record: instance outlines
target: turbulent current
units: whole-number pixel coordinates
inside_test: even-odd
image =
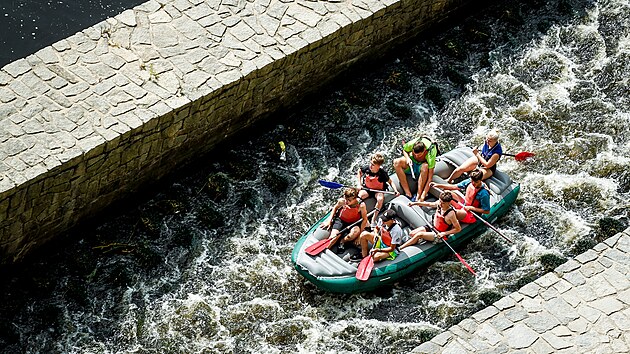
[[[285,114],[273,117],[257,129],[221,147],[153,190],[143,200],[129,200],[92,225],[75,231],[22,265],[2,271],[0,352],[85,353],[291,353],[295,352],[400,353],[411,349],[628,225],[630,192],[630,5],[628,0],[504,2],[415,39],[380,62],[366,65],[322,90],[318,97]],[[384,290],[363,295],[336,295],[319,291],[294,271],[290,259],[293,245],[308,228],[328,211],[339,192],[319,187],[318,178],[353,184],[357,169],[375,150],[385,153],[390,174],[392,160],[400,154],[401,141],[423,133],[436,138],[443,149],[480,145],[488,128],[498,128],[505,152],[532,151],[536,157],[523,163],[504,156],[499,166],[521,185],[521,193],[514,207],[494,225],[516,242],[510,244],[488,230],[459,252],[480,276],[473,278],[454,257],[446,258]],[[279,141],[286,143],[286,161],[280,159]]]

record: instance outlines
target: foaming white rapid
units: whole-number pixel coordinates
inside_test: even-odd
[[[57,338],[44,332],[29,336],[23,351],[37,352],[53,341],[56,351],[72,353],[96,352],[111,353],[361,353],[404,352],[514,290],[542,273],[541,258],[547,254],[565,258],[576,244],[600,234],[600,219],[627,220],[630,183],[630,96],[628,92],[630,72],[630,9],[628,1],[614,0],[575,5],[576,14],[551,25],[522,29],[531,33],[526,39],[518,39],[519,33],[509,33],[490,54],[486,69],[476,69],[464,92],[438,110],[427,97],[417,94],[407,117],[397,119],[377,102],[341,115],[349,100],[339,92],[320,104],[331,106],[296,118],[295,126],[277,130],[297,132],[292,141],[285,136],[287,159],[281,163],[265,154],[265,137],[235,153],[248,158],[246,176],[230,176],[229,195],[221,197],[210,195],[190,201],[191,209],[180,226],[165,219],[159,227],[160,237],[168,238],[184,228],[193,240],[189,250],[166,252],[158,274],[130,275],[120,295],[114,290],[105,291],[80,309],[61,302],[63,325]],[[294,244],[311,225],[329,211],[340,191],[319,187],[318,178],[354,185],[357,170],[375,150],[385,152],[390,173],[392,159],[400,155],[400,142],[424,132],[446,145],[480,146],[488,128],[498,128],[504,150],[513,154],[527,149],[537,155],[524,163],[504,156],[499,167],[521,184],[521,193],[513,209],[494,225],[515,242],[511,244],[488,230],[459,252],[480,276],[474,279],[455,257],[447,258],[385,290],[359,295],[334,295],[317,290],[293,269],[289,258]],[[415,79],[410,95],[449,87],[449,77]],[[201,225],[195,220],[206,209],[217,210],[223,224]],[[388,102],[396,93],[393,88],[378,98]],[[268,188],[285,177],[287,187]],[[543,8],[526,21],[546,16]],[[433,60],[439,63],[450,60],[444,55]],[[376,128],[362,121],[372,119]],[[491,28],[496,18],[485,24]]]

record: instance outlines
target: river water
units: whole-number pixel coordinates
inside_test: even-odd
[[[415,40],[381,62],[364,67],[323,90],[318,98],[283,114],[199,160],[141,200],[128,201],[94,225],[72,233],[33,260],[2,273],[0,348],[2,352],[127,353],[258,353],[329,352],[350,353],[405,352],[600,241],[628,225],[630,189],[630,91],[630,5],[627,0],[502,2],[483,12]],[[318,186],[318,178],[352,183],[357,168],[372,151],[384,151],[389,162],[398,155],[401,140],[423,133],[436,137],[443,148],[481,144],[487,128],[498,128],[506,152],[533,151],[536,158],[522,163],[504,157],[499,166],[523,186],[514,209],[494,224],[514,241],[513,246],[488,230],[459,252],[480,275],[474,279],[453,256],[384,290],[362,295],[333,295],[318,290],[295,272],[289,260],[293,245],[301,235],[330,208],[337,193]],[[287,161],[279,160],[279,140],[287,143]]]
[[[105,19],[144,2],[143,0],[0,0],[0,53],[0,68],[10,62],[28,55],[40,49],[69,36],[83,29],[91,26]]]

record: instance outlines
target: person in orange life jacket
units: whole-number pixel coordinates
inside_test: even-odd
[[[352,227],[347,235],[342,238],[339,247],[343,248],[344,243],[356,240],[359,236],[362,230],[364,230],[368,223],[366,206],[357,196],[358,194],[355,188],[346,188],[343,193],[343,198],[339,198],[332,210],[329,219],[319,226],[326,229],[332,228],[329,238],[333,240],[327,248],[332,248],[336,242],[340,231],[350,224],[362,219],[361,223]]]
[[[429,183],[432,177],[436,162],[437,150],[437,145],[426,137],[421,137],[406,143],[403,147],[403,156],[394,160],[394,166],[395,172],[407,197],[411,200],[424,201],[429,190]],[[418,180],[417,195],[412,197],[412,194],[408,184],[408,178],[414,175]],[[413,175],[411,170],[413,168]]]
[[[450,235],[455,234],[461,231],[461,226],[457,218],[455,210],[451,206],[450,204],[453,199],[451,191],[445,191],[440,194],[439,199],[435,202],[413,202],[409,203],[409,207],[414,205],[437,208],[433,220],[433,226],[438,233],[437,237],[428,225],[419,227],[413,230],[409,233],[410,239],[400,247],[401,250],[407,247],[415,244],[421,239],[434,242],[435,243],[444,238]]]
[[[379,153],[374,153],[370,159],[370,164],[360,167],[357,174],[358,180],[358,185],[361,187],[378,190],[387,190],[387,184],[392,186],[397,197],[399,194],[391,179],[387,173],[382,167],[384,163],[384,159],[383,155]],[[370,197],[374,197],[376,200],[375,211],[372,217],[371,223],[373,228],[375,226],[377,217],[383,204],[384,198],[384,193],[364,190],[363,189],[359,191],[358,197],[364,200]]]
[[[455,190],[464,191],[464,196],[460,196],[460,192],[453,193],[455,197],[459,202],[463,202],[463,207],[457,202],[451,203],[457,210],[457,217],[460,222],[465,223],[472,223],[476,222],[476,218],[470,211],[480,214],[489,214],[490,210],[490,194],[484,182],[482,182],[483,174],[478,168],[469,173],[470,178],[461,182],[456,185],[450,184],[436,184],[432,181],[430,185],[443,190]]]
[[[364,231],[360,236],[361,252],[362,257],[372,256],[375,262],[387,259],[391,260],[395,259],[398,254],[398,246],[403,243],[403,238],[404,234],[400,226],[395,219],[396,213],[393,209],[388,209],[379,217],[382,221],[382,225],[377,227],[371,232]]]
[[[470,158],[452,172],[447,181],[451,183],[465,172],[468,172],[478,168],[483,172],[483,181],[489,178],[496,172],[496,165],[503,153],[501,144],[498,142],[499,138],[499,134],[496,130],[492,130],[486,135],[486,139],[480,152],[476,146],[473,150],[474,156]]]

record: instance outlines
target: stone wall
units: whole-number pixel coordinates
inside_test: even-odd
[[[176,167],[209,150],[217,143],[251,125],[277,109],[293,105],[359,60],[376,57],[463,7],[468,0],[359,0],[335,2],[296,0],[153,0],[76,34],[4,67],[0,72],[0,263],[16,261],[33,248],[141,187],[146,181],[158,179]]]

